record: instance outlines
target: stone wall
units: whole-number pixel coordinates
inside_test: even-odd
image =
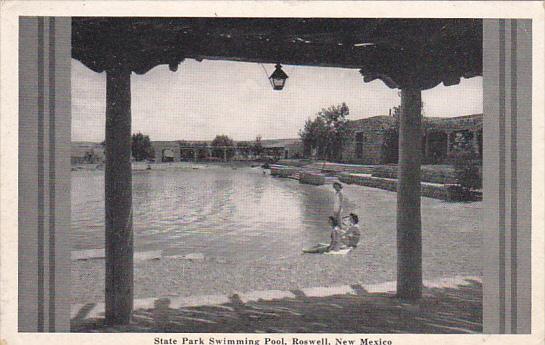
[[[425,182],[447,184],[456,182],[455,170],[451,167],[444,166],[440,169],[435,169],[432,167],[422,166],[421,171],[421,180]],[[372,175],[374,177],[390,178],[397,179],[398,170],[398,166],[381,166],[373,168]]]
[[[271,176],[275,176],[287,178],[288,177],[299,171],[297,168],[284,166],[275,165],[271,165],[270,170]]]
[[[300,175],[299,182],[303,184],[320,185],[321,185],[325,184],[326,180],[324,175],[322,174],[307,172],[301,172]]]
[[[339,175],[339,181],[349,184],[354,184],[396,192],[397,190],[397,180],[380,178],[370,176],[366,176],[354,174],[348,174],[344,173]],[[422,183],[421,186],[421,195],[424,197],[428,197],[443,200],[451,200],[448,189],[448,185],[442,185]]]

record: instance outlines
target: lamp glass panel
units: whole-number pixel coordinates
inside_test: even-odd
[[[282,88],[284,86],[285,80],[283,79],[274,79],[273,77],[273,85],[276,87]]]

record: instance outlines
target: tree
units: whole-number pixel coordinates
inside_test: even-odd
[[[299,133],[307,154],[313,149],[316,149],[319,158],[331,160],[342,160],[342,150],[345,145],[352,140],[352,132],[347,117],[349,114],[349,109],[345,102],[339,105],[334,105],[317,113],[314,120],[308,119],[305,124],[304,128]]]
[[[141,134],[142,133],[132,134],[131,150],[132,148],[132,155],[136,161],[140,161],[154,158],[154,152],[149,136]]]
[[[313,130],[314,121],[309,118],[305,122],[305,124],[303,128],[299,130],[299,135],[302,141],[303,145],[304,155],[306,156],[310,156],[313,148],[315,147],[315,139],[313,133],[312,134]]]
[[[394,106],[392,115],[396,120],[396,122],[399,121],[399,117],[401,113],[401,105],[397,106]],[[425,116],[424,109],[424,102],[421,102],[421,116]],[[398,96],[401,96],[400,92],[399,94],[398,92]]]
[[[312,121],[310,118],[306,121],[303,129],[298,132],[302,140],[304,146],[305,154],[310,155],[312,150],[315,149],[318,157],[323,158],[327,141],[327,129],[325,121],[322,118],[318,117]]]
[[[332,106],[319,112],[317,115],[325,121],[327,130],[326,143],[326,151],[325,153],[328,160],[342,160],[342,150],[346,143],[350,142],[352,138],[352,132],[347,117],[349,114],[349,108],[344,102],[340,105]]]
[[[224,159],[224,150],[227,146],[226,154],[228,159],[232,158],[234,154],[234,141],[226,135],[217,135],[213,140],[211,144],[212,147],[215,147],[212,152],[213,156],[219,158]]]

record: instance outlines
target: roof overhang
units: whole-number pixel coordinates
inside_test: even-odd
[[[320,66],[359,69],[367,83],[378,78],[391,88],[427,89],[442,83],[447,86],[459,83],[461,77],[467,78],[482,75],[482,19],[339,19],[317,18],[175,18],[73,17],[72,22],[72,56],[94,71],[101,72],[118,68],[128,68],[135,73],[142,74],[159,65],[168,64],[172,70],[176,70],[179,63],[188,58],[199,60],[222,60],[291,65]]]

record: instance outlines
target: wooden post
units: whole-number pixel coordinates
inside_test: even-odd
[[[398,188],[397,197],[397,296],[401,298],[412,299],[420,298],[422,294],[422,251],[420,198],[421,152],[422,139],[421,118],[421,91],[413,89],[401,89],[401,107],[399,137]]]
[[[105,237],[106,271],[105,294],[105,323],[110,325],[129,324],[133,307],[133,242],[132,219],[132,183],[131,160],[131,114],[130,69],[120,68],[113,70],[107,71],[106,110],[105,179]]]
[[[224,161],[227,162],[227,148],[224,147],[223,149]]]
[[[198,149],[194,148],[193,150],[194,156],[194,162],[197,162]]]

